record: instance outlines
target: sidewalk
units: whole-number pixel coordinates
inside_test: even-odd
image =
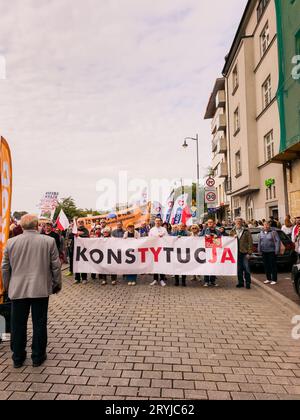
[[[149,286],[151,276],[142,276],[137,287],[129,287],[120,279],[119,285],[102,287],[99,281],[91,281],[86,285],[74,285],[71,278],[64,278],[64,287],[61,294],[51,298],[49,318],[49,336],[48,359],[42,367],[33,369],[29,357],[24,367],[17,371],[12,368],[10,348],[7,343],[0,346],[0,400],[35,399],[127,399],[212,399],[300,399],[300,342],[291,338],[292,327],[290,315],[280,301],[274,302],[261,288],[254,285],[250,291],[236,289],[236,279],[219,279],[220,288],[204,288],[198,283],[189,281],[187,288],[175,288],[171,280],[166,288]]]
[[[252,273],[252,277],[261,285],[267,290],[271,290],[295,303],[300,307],[300,298],[295,291],[291,278],[291,273],[284,273],[280,272],[282,273],[278,273],[278,283],[276,286],[264,285],[264,281],[266,280],[265,274],[261,273]]]

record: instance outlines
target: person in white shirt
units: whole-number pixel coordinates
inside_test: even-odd
[[[162,222],[160,218],[156,218],[155,221],[155,225],[151,230],[150,228],[149,237],[161,237],[168,236],[168,232],[166,228],[162,226]]]
[[[292,230],[292,241],[295,242],[296,242],[296,239],[300,232],[300,216],[298,217],[296,217],[295,222],[296,223]]]
[[[298,260],[300,263],[300,216],[298,217],[296,217],[296,224],[293,229],[292,234],[292,240],[295,244],[295,249],[298,254]]]
[[[167,229],[164,227],[162,227],[162,221],[160,218],[156,218],[155,221],[155,226],[151,229],[149,233],[149,237],[159,237],[161,238],[168,235]],[[161,274],[155,274],[154,276],[154,280],[151,284],[151,286],[154,286],[158,284],[159,279],[160,279],[160,283],[162,287],[165,287],[166,285],[165,279],[165,275]]]
[[[292,224],[290,219],[288,216],[285,220],[285,221],[284,225],[283,225],[281,230],[287,235],[291,238],[292,233],[293,229],[293,224]]]

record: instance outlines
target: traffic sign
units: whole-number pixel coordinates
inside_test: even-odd
[[[217,200],[217,196],[216,192],[211,190],[212,191],[206,191],[205,194],[205,203],[208,204],[214,204]]]
[[[206,180],[206,185],[210,188],[215,186],[215,182],[216,183],[214,178],[210,177]]]

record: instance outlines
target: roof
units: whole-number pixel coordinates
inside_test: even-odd
[[[245,36],[246,32],[246,27],[255,7],[257,3],[257,0],[248,0],[245,10],[240,23],[231,48],[228,54],[225,58],[225,65],[222,72],[223,76],[227,76],[229,69],[237,51],[241,41]]]
[[[218,78],[216,81],[208,103],[204,119],[211,119],[214,117],[216,110],[216,96],[219,91],[225,89],[225,78]]]

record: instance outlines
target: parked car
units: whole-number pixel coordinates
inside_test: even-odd
[[[281,241],[285,248],[284,254],[277,256],[277,261],[279,266],[280,266],[286,270],[291,272],[294,265],[297,261],[297,254],[295,250],[295,245],[292,241],[284,232],[279,229],[275,229],[279,236]],[[256,228],[251,228],[250,231],[252,235],[253,243],[253,253],[250,258],[249,262],[251,269],[256,268],[263,268],[264,266],[263,262],[262,255],[258,253],[258,248],[259,236],[262,229]],[[230,234],[230,229],[226,228],[226,232]]]
[[[292,272],[292,279],[295,289],[296,293],[300,296],[300,264],[296,265],[294,265]]]

